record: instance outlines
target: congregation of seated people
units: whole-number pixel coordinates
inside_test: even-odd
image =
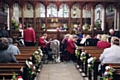
[[[68,34],[64,35],[63,39],[60,41],[56,39],[58,38],[51,40],[53,41],[49,41],[45,40],[47,39],[47,33],[45,33],[40,37],[38,41],[38,45],[39,45],[43,52],[43,54],[47,54],[48,55],[48,59],[52,58],[51,57],[49,53],[50,51],[49,52],[50,48],[52,53],[57,53],[57,57],[58,59],[64,61],[62,60],[66,61],[73,60],[75,63],[76,61],[76,57],[75,50],[76,50],[78,46],[97,46],[98,48],[105,49],[106,52],[106,48],[111,48],[113,45],[114,44],[112,40],[113,40],[112,38],[114,37],[114,32],[111,28],[110,30],[109,33],[113,35],[113,36],[106,34],[98,34],[94,37],[93,38],[88,34],[84,34],[83,33],[82,38],[78,38],[80,37],[74,34]],[[18,48],[14,45],[12,44],[13,42],[12,38],[1,38],[1,40],[1,44],[4,45],[6,44],[2,44],[5,42],[3,41],[2,40],[5,39],[6,39],[7,43],[8,41],[7,45],[3,51],[1,48],[1,52],[8,51],[10,54],[10,51],[13,55],[18,54],[20,54],[20,52]],[[55,52],[56,48],[55,51],[52,45],[56,44],[55,41],[57,41],[59,45],[58,47],[59,49],[60,50]],[[35,37],[29,38],[28,37],[24,39],[27,39],[28,38],[28,41],[33,38]],[[15,62],[17,62],[14,57],[12,57]],[[109,38],[111,38],[111,43],[109,42]],[[62,53],[60,54],[58,54],[61,50]],[[27,30],[32,30],[31,28]],[[29,45],[24,45],[27,46],[31,46]],[[100,60],[102,61],[101,57]],[[33,32],[35,31],[31,32],[34,34]],[[115,50],[118,51],[120,50]],[[35,42],[34,40],[33,42]],[[51,47],[50,45],[51,43]],[[49,44],[49,48],[48,46]],[[119,41],[119,38],[118,39]],[[119,47],[119,44],[118,45]],[[2,63],[2,60],[1,61]]]

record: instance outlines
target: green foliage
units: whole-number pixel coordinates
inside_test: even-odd
[[[87,31],[89,28],[89,24],[86,24],[85,27]]]
[[[76,50],[76,57],[78,58],[80,54],[80,50]]]
[[[12,19],[12,25],[14,26],[15,30],[19,30],[20,28],[19,24],[13,17]]]
[[[102,76],[103,80],[113,80],[113,70],[110,66],[110,69],[106,70],[103,77]]]
[[[83,52],[82,51],[80,58],[83,63],[85,63],[86,58],[86,54]]]
[[[99,26],[99,22],[97,21],[96,20],[95,27],[98,27]]]
[[[17,80],[17,76],[15,72],[13,72],[12,80]]]
[[[88,67],[91,71],[93,69],[95,61],[95,59],[94,59],[90,62],[92,63],[87,64],[89,65]]]

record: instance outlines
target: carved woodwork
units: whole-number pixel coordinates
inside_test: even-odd
[[[113,4],[116,9],[117,9],[117,5],[119,5],[119,0],[0,0],[1,5],[2,4],[7,3],[10,7],[10,19],[12,16],[13,9],[12,8],[13,4],[17,2],[20,6],[22,11],[22,17],[20,19],[20,23],[21,21],[23,26],[25,22],[26,23],[31,23],[36,32],[37,36],[44,32],[44,31],[41,30],[41,27],[43,23],[45,23],[48,29],[49,28],[56,28],[51,26],[53,26],[53,25],[50,21],[51,18],[47,18],[47,14],[46,12],[45,15],[46,17],[44,18],[36,18],[36,7],[39,3],[43,3],[41,4],[45,5],[45,10],[47,10],[47,6],[51,3],[55,3],[57,6],[57,11],[62,3],[67,3],[70,9],[71,9],[71,8],[74,4],[78,3],[81,10],[80,15],[81,18],[83,15],[83,11],[82,13],[84,5],[89,4],[90,4],[90,5],[92,8],[92,13],[93,13],[92,15],[93,19],[91,19],[91,22],[88,18],[87,21],[88,23],[92,22],[92,32],[84,32],[83,30],[83,33],[88,33],[89,35],[89,33],[93,35],[96,33],[93,29],[95,24],[94,23],[94,19],[95,15],[94,13],[94,9],[97,4],[102,4],[102,5],[104,8],[105,10],[106,8],[109,4]],[[83,25],[83,24],[85,21],[85,19],[83,18],[76,19],[78,21],[74,21],[76,20],[71,18],[72,17],[70,17],[66,19],[64,18],[58,18],[58,22],[56,27],[59,27],[66,22],[68,26],[69,30],[72,30],[71,29],[71,22],[76,23]],[[24,8],[25,6],[28,2],[32,4],[34,11],[34,17],[32,18],[24,18]],[[61,35],[58,36],[60,36],[64,34],[69,32],[67,32],[61,33],[53,32],[49,32],[47,33],[52,34],[52,36],[56,34],[56,33]],[[106,25],[104,21],[104,27],[105,29],[105,25]],[[11,24],[11,19],[10,20],[10,26]],[[105,34],[105,31],[102,32],[101,30],[102,34],[104,32]],[[106,17],[105,15],[104,13],[104,17]],[[72,13],[68,14],[71,15],[71,14]],[[2,21],[1,19],[0,21]],[[70,31],[68,31],[70,32],[72,31]],[[24,30],[24,27],[23,28]]]

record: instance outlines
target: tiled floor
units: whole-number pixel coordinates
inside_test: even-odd
[[[68,62],[70,63],[64,63],[50,64],[44,64],[42,70],[40,74],[38,74],[39,76],[38,75],[37,80],[83,80],[80,74],[76,68],[75,67],[74,63],[72,62]]]

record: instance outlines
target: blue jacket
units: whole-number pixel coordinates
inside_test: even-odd
[[[4,51],[0,51],[0,63],[17,63],[17,61],[15,57],[14,56],[13,52],[11,52],[7,50],[2,50]]]

